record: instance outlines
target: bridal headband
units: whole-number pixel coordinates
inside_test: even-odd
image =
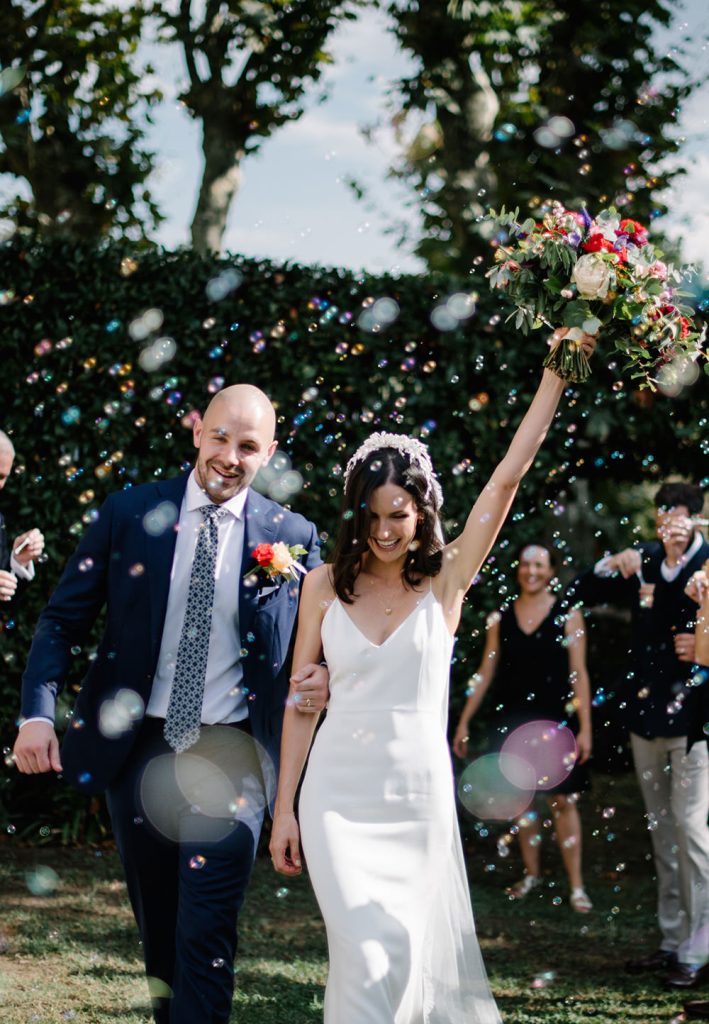
[[[443,503],[442,491],[434,470],[427,447],[419,440],[410,436],[384,432],[376,432],[369,437],[357,450],[347,463],[344,476],[345,487],[346,489],[351,474],[357,464],[364,461],[371,453],[388,448],[395,449],[407,458],[410,464],[420,470],[426,481],[426,491],[424,496],[427,501],[432,497],[435,509],[440,509]]]

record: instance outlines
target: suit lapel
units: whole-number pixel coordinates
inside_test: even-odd
[[[170,584],[170,577],[174,555],[177,535],[176,529],[172,525],[155,536],[146,535],[146,547],[147,553],[146,564],[150,586],[151,628],[151,640],[156,646],[160,644],[166,611]],[[175,526],[177,524],[189,474],[156,484],[154,500],[146,501],[145,512],[156,507],[162,502],[168,502],[175,506],[176,512]]]
[[[244,537],[239,585],[239,626],[242,640],[250,630],[256,608],[258,585],[247,585],[244,578],[246,573],[255,566],[252,552],[259,543],[272,543],[277,533],[276,525],[273,521],[272,512],[273,506],[271,502],[253,490],[249,489],[244,509]]]
[[[709,546],[704,541],[695,554],[683,567],[678,577],[681,582],[683,589],[686,584],[693,573],[701,568],[709,555]]]

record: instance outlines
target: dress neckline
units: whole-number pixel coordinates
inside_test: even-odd
[[[416,612],[420,610],[423,604],[434,592],[430,589],[402,621],[385,639],[382,643],[377,644],[370,640],[348,613],[343,604],[338,597],[334,598],[332,604],[337,603],[341,608],[343,613],[356,631],[371,647],[377,650],[381,649],[386,646],[389,642],[403,627],[412,617]]]
[[[530,631],[523,629],[519,622],[519,618],[517,614],[516,601],[512,602],[511,607],[512,615],[515,626],[522,635],[526,637],[532,637],[541,630],[542,626],[547,622],[559,602],[559,598],[555,598],[553,603],[547,612],[534,629]]]

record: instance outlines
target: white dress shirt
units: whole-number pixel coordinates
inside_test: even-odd
[[[242,692],[241,645],[238,616],[238,600],[244,537],[244,509],[247,493],[245,489],[220,506],[229,514],[218,519],[218,547],[215,571],[215,585],[209,647],[202,710],[202,722],[206,724],[229,723],[244,720],[248,715],[246,696]],[[201,507],[212,503],[209,496],[199,487],[194,470],[189,477],[178,520],[176,545],[171,572],[169,594],[157,667],[146,711],[146,715],[162,718],[166,715],[174,674],[198,532],[203,521]]]
[[[16,558],[11,553],[10,562],[10,571],[17,577],[25,581],[30,581],[34,579],[35,573],[34,562],[31,561],[25,565],[18,562]]]

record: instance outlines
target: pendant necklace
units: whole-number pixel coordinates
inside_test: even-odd
[[[375,588],[374,592],[376,597],[383,609],[385,615],[390,616],[393,612],[393,601],[382,600],[381,594]],[[371,586],[374,587],[374,583],[372,579]]]

